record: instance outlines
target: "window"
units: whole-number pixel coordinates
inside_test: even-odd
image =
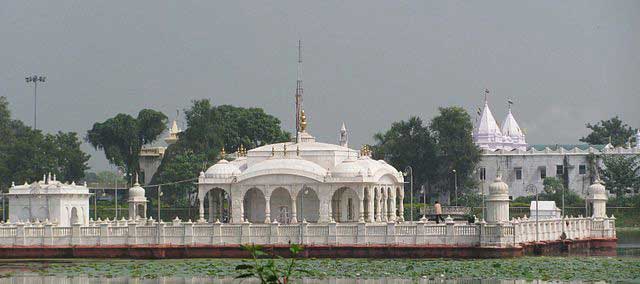
[[[556,168],[556,176],[562,176],[564,174],[564,170],[563,165],[557,165]]]
[[[579,174],[582,175],[586,174],[586,165],[579,165]]]
[[[540,168],[540,177],[541,179],[545,179],[546,177],[546,168],[544,167],[542,168]]]
[[[484,181],[485,179],[486,181],[486,168],[482,167],[479,170],[479,174],[480,180]]]
[[[515,170],[515,176],[516,180],[521,180],[522,178],[522,169],[521,167],[517,167],[513,170]]]

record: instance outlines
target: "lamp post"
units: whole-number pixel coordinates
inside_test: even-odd
[[[120,171],[121,169],[123,173],[124,172],[124,168],[121,166],[116,166],[116,171],[114,181],[116,182],[114,183],[115,187],[114,189],[115,195],[115,220],[117,220],[118,216],[118,179],[120,176]]]
[[[29,83],[34,83],[34,119],[33,126],[34,130],[37,129],[37,88],[38,82],[44,83],[47,77],[43,76],[33,75],[25,78],[26,82]]]
[[[157,219],[159,223],[161,221],[160,217],[161,219],[161,199],[160,199],[163,194],[162,190],[161,192],[161,187],[159,184],[157,188],[158,192],[157,196],[158,195],[157,199],[158,205],[158,212]]]
[[[414,220],[413,213],[414,210],[413,205],[414,205],[413,198],[413,171],[411,166],[407,166],[405,169],[404,176],[406,176],[410,174],[410,203],[411,201],[410,210],[410,219],[413,223]],[[404,212],[400,213],[403,214],[404,214]]]
[[[457,195],[457,188],[458,190],[457,181],[457,172],[454,168],[452,171],[454,174],[454,194],[455,206],[459,205],[458,204]]]

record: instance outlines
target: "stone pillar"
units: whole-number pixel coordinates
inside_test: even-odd
[[[381,222],[381,189],[377,188],[375,188],[375,193],[374,195],[376,208],[375,209],[375,221],[377,222]]]
[[[404,218],[404,196],[401,195],[399,198],[399,207],[398,212],[399,214],[398,219],[400,222],[404,222],[405,221]]]
[[[381,210],[381,220],[382,222],[386,222],[388,220],[387,217],[388,217],[387,203],[388,203],[387,192],[385,188],[381,188],[381,205],[382,203]]]
[[[292,197],[291,208],[291,223],[295,223],[294,224],[298,222],[297,217],[297,210],[296,205],[295,198]]]
[[[136,222],[130,222],[132,223],[128,223],[127,242],[128,245],[133,245],[137,244],[137,226]]]
[[[360,222],[364,222],[364,189],[363,187],[360,191],[360,194],[358,194],[359,200],[359,216],[358,221]]]
[[[395,190],[392,188],[390,188],[389,191],[390,202],[389,211],[389,221],[395,222],[396,220],[396,203],[397,203]]]
[[[265,218],[264,223],[268,224],[271,223],[270,212],[270,197],[268,198],[265,197]]]
[[[508,185],[501,180],[501,176],[498,175],[494,181],[489,187],[489,194],[486,198],[486,213],[487,211],[486,219],[487,223],[500,223],[509,221],[509,198]]]
[[[205,222],[204,215],[205,217],[204,210],[204,197],[199,196],[199,222]]]
[[[607,197],[605,187],[602,183],[602,181],[598,179],[593,184],[589,186],[589,194],[588,199],[593,205],[593,211],[592,217],[597,219],[601,219],[606,218],[606,205]]]
[[[193,235],[194,237],[194,230],[193,223],[189,220],[188,222],[184,223],[183,224],[184,230],[184,234],[183,245],[192,245],[194,240]]]
[[[375,216],[374,207],[374,195],[375,195],[372,188],[369,188],[367,192],[368,194],[368,206],[367,219],[366,221],[370,223],[374,222],[374,214]]]

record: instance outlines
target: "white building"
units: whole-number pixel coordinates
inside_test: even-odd
[[[41,181],[37,181],[30,184],[26,183],[23,185],[13,185],[6,196],[9,203],[9,220],[12,222],[23,222],[27,221],[31,222],[48,220],[61,226],[69,226],[75,224],[80,224],[85,225],[89,223],[89,199],[91,195],[86,185],[80,185],[64,183],[57,181],[55,175],[46,177]]]
[[[564,181],[564,186],[585,198],[588,194],[588,188],[596,180],[596,174],[593,169],[604,165],[598,155],[640,155],[640,145],[614,148],[611,144],[603,145],[527,145],[524,134],[509,107],[509,109],[501,128],[497,123],[485,98],[484,107],[474,129],[473,135],[474,141],[482,150],[482,157],[476,172],[479,183],[479,191],[485,193],[494,176],[501,175],[503,181],[509,185],[512,198],[534,194],[543,190],[543,180],[547,177],[557,177]],[[636,141],[640,141],[640,130],[636,135]]]
[[[318,142],[306,129],[307,121],[302,105],[302,81],[298,72],[296,92],[296,141],[266,145],[246,151],[239,149],[236,160],[230,161],[223,159],[200,174],[198,181],[200,213],[201,221],[207,220],[211,222],[228,219],[234,223],[248,221],[254,223],[296,223],[303,220],[310,222],[386,222],[403,221],[403,174],[382,160],[372,160],[369,148],[365,146],[360,152],[348,148],[347,129],[342,125],[339,136],[339,145]],[[230,218],[226,218],[226,212],[230,212]]]

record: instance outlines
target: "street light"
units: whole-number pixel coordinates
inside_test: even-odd
[[[159,223],[161,221],[160,217],[162,216],[160,215],[161,209],[161,196],[163,196],[163,192],[161,191],[161,187],[159,184],[157,188],[158,192],[158,201],[158,214],[157,219]]]
[[[452,171],[454,174],[454,194],[455,206],[459,205],[458,204],[457,195],[457,172],[454,168]]]
[[[40,82],[44,83],[47,77],[43,76],[32,75],[25,78],[26,82],[29,83],[34,83],[34,118],[33,127],[35,131],[37,128],[37,88],[38,82]]]
[[[411,201],[410,210],[410,219],[412,222],[414,221],[413,214],[414,209],[413,208],[414,203],[413,200],[413,171],[411,166],[407,166],[405,169],[404,176],[411,175],[410,178],[410,203]],[[403,214],[404,214],[404,212],[400,213]]]
[[[125,172],[124,168],[121,166],[116,166],[116,171],[114,179],[115,183],[114,185],[115,185],[114,191],[115,193],[115,220],[117,220],[118,216],[118,179],[120,176],[120,170],[122,170],[122,172]]]

